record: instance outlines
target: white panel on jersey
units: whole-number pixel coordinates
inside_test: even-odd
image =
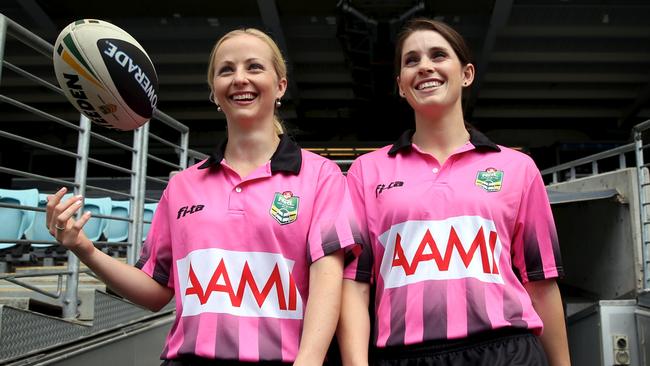
[[[183,316],[195,315],[206,312],[225,313],[238,316],[283,318],[288,319],[303,319],[303,303],[295,283],[290,277],[295,262],[285,258],[279,254],[259,252],[241,252],[212,248],[193,251],[186,257],[177,261],[179,285],[183,303]]]
[[[499,263],[502,247],[494,222],[478,216],[461,216],[440,220],[413,220],[394,225],[378,238],[385,249],[380,270],[386,288],[399,287],[428,280],[441,280],[467,278],[475,278],[484,282],[503,284]]]

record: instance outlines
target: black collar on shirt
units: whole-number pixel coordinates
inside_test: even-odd
[[[474,128],[468,128],[470,138],[469,142],[477,149],[482,150],[492,150],[498,152],[502,150],[486,136]],[[392,146],[387,155],[394,156],[401,150],[411,149],[412,143],[412,138],[416,130],[406,130]]]
[[[282,171],[297,174],[299,173],[301,168],[302,158],[300,147],[289,137],[285,134],[280,134],[280,141],[276,150],[271,158],[271,172],[274,173]],[[223,159],[226,147],[227,139],[223,139],[211,155],[198,169],[204,169],[212,166],[218,169],[221,165],[220,164]]]

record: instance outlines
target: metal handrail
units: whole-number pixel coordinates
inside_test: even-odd
[[[22,76],[32,81],[41,86],[43,86],[51,90],[60,94],[63,94],[63,90],[49,82],[30,73],[25,70],[6,61],[3,61],[3,65],[9,69]]]
[[[116,147],[120,148],[129,152],[133,152],[134,150],[133,148],[129,146],[111,139],[105,137],[95,132],[91,131],[91,135],[92,137],[101,141],[112,145]]]
[[[60,118],[45,112],[9,97],[0,94],[0,101],[7,103],[43,118],[60,124],[66,127],[73,129],[80,130],[80,127]]]
[[[26,111],[47,121],[55,122],[78,132],[79,136],[76,153],[68,151],[4,131],[0,131],[0,136],[43,149],[57,154],[75,158],[77,166],[74,180],[62,178],[55,178],[16,169],[0,166],[0,172],[19,177],[28,178],[73,188],[76,194],[84,194],[90,190],[129,197],[132,217],[127,218],[108,215],[93,215],[95,217],[129,222],[129,238],[127,242],[107,243],[128,246],[127,262],[134,264],[142,242],[142,231],[143,219],[142,210],[145,200],[151,200],[144,197],[146,179],[165,184],[166,180],[146,176],[146,159],[150,158],[175,169],[183,169],[187,167],[189,138],[189,128],[170,116],[158,110],[154,111],[152,118],[180,133],[179,145],[172,143],[155,135],[149,136],[149,122],[133,132],[133,147],[124,144],[92,131],[90,121],[83,117],[77,125],[5,95],[0,94],[0,101]],[[53,52],[52,45],[0,13],[0,77],[4,67],[29,80],[58,94],[63,94],[62,90],[48,81],[4,60],[6,36],[10,36],[50,59]],[[65,273],[58,274],[60,282],[63,275],[67,276],[65,290],[62,294],[60,285],[56,293],[48,292],[17,280],[16,276],[0,276],[0,280],[12,281],[17,284],[62,301],[64,318],[75,318],[78,298],[77,290],[78,286],[79,262],[74,255],[68,252],[68,269]],[[131,191],[126,193],[86,184],[88,162],[128,174],[131,180]],[[94,158],[89,158],[89,142],[91,137],[132,153],[131,168],[126,168]],[[179,156],[179,162],[170,162],[155,156],[148,155],[148,138],[152,138],[173,149]],[[0,207],[43,212],[43,208],[1,203]],[[18,239],[5,241],[23,244],[57,244],[53,241],[39,241]],[[41,274],[24,274],[20,277],[31,277],[45,275]],[[106,244],[97,240],[96,244]]]
[[[641,253],[642,257],[643,287],[644,292],[650,291],[650,232],[647,223],[648,223],[649,215],[647,206],[650,204],[650,197],[646,197],[646,188],[650,183],[648,178],[647,169],[649,165],[644,162],[643,150],[649,146],[643,143],[643,132],[650,128],[650,119],[638,124],[633,127],[633,131],[635,151],[639,204],[639,214],[642,243]]]
[[[4,167],[0,166],[0,172],[6,173],[11,175],[20,176],[26,178],[30,178],[52,183],[64,186],[75,187],[79,185],[74,182],[68,181],[64,179],[53,178],[37,174],[29,173],[14,169]]]
[[[182,146],[175,144],[152,133],[149,133],[149,138],[152,139],[153,139],[161,143],[170,147],[175,148],[182,149]]]
[[[0,275],[0,280],[4,280],[52,298],[59,299],[62,294],[62,281],[64,275],[73,275],[73,272],[69,271],[62,271],[37,271],[6,275]],[[42,289],[28,283],[16,279],[19,278],[25,278],[44,277],[53,276],[57,275],[57,289],[55,293]],[[87,273],[92,272],[88,269],[83,269],[78,271],[80,273]]]
[[[40,212],[46,212],[46,208],[29,206],[22,205],[18,205],[2,202],[0,202],[0,207],[5,208],[9,208],[13,209]],[[118,216],[107,215],[97,214],[93,214],[93,217],[121,221],[125,221],[130,222],[134,221],[131,218]],[[4,242],[2,239],[0,242]],[[15,241],[14,239],[10,241]]]
[[[54,48],[53,45],[41,38],[19,24],[8,18],[3,16],[4,19],[7,25],[7,33],[22,43],[49,58],[52,57]]]
[[[172,117],[159,110],[155,110],[153,116],[157,120],[182,133],[189,133],[189,128],[178,121]]]
[[[545,176],[552,174],[552,183],[558,183],[558,178],[557,173],[567,170],[570,170],[570,180],[575,179],[575,168],[583,165],[590,164],[592,165],[592,175],[598,173],[598,161],[617,156],[619,157],[619,168],[625,168],[627,163],[624,154],[632,152],[635,150],[635,143],[630,143],[610,150],[605,151],[572,161],[542,170],[540,175]]]
[[[147,154],[147,157],[152,160],[175,169],[181,169],[181,166],[178,164],[172,163],[167,161],[152,154]]]
[[[634,151],[635,146],[634,142],[605,151],[601,152],[582,158],[578,159],[565,163],[549,168],[545,169],[541,171],[542,175],[546,175],[552,173],[587,164],[600,160],[607,158]]]

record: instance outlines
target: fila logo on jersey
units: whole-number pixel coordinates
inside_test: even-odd
[[[284,258],[281,254],[261,252],[240,252],[214,248],[193,251],[186,257],[177,261],[180,292],[183,296],[183,316],[195,315],[208,312],[213,313],[224,313],[241,316],[268,317],[290,319],[302,319],[303,309],[302,300],[292,275],[294,261]]]
[[[196,212],[201,211],[204,207],[204,205],[192,205],[191,207],[187,206],[184,206],[179,209],[177,216],[177,220],[189,214],[192,214]]]
[[[377,185],[376,190],[376,197],[377,197],[385,190],[386,190],[397,187],[402,187],[404,184],[404,182],[400,181],[393,181],[395,182],[391,182],[387,187],[385,184],[381,184]]]
[[[492,283],[503,283],[499,267],[502,245],[493,222],[477,216],[461,216],[438,221],[409,221],[395,225],[388,231],[380,236],[379,240],[386,247],[380,270],[386,288],[397,287],[428,280],[441,280],[465,278],[475,278],[481,281]]]

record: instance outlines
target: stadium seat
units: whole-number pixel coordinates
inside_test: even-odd
[[[153,218],[154,213],[157,207],[158,203],[146,203],[144,204],[143,215],[143,221],[147,221],[151,222]],[[149,223],[144,223],[143,225],[142,238],[143,242],[145,240],[149,230],[151,224]]]
[[[84,198],[84,211],[90,211],[92,215],[98,215],[96,214],[107,216],[111,214],[111,205],[112,199],[109,197],[103,197],[99,198]],[[91,218],[85,225],[83,229],[85,234],[92,241],[99,241],[108,224],[109,219],[95,217],[91,216]]]
[[[104,231],[104,235],[108,242],[120,242],[128,240],[129,221],[113,220],[107,220],[108,221]],[[129,218],[130,210],[130,200],[122,201],[112,200],[111,205],[111,211],[110,216]]]
[[[0,207],[0,234],[0,238],[7,239],[18,240],[22,238],[26,231],[30,229],[34,223],[35,211],[14,209],[10,208]],[[18,190],[0,189],[0,202],[8,204],[37,207],[38,201],[38,189]],[[17,243],[0,243],[0,249],[6,249],[15,246]]]

